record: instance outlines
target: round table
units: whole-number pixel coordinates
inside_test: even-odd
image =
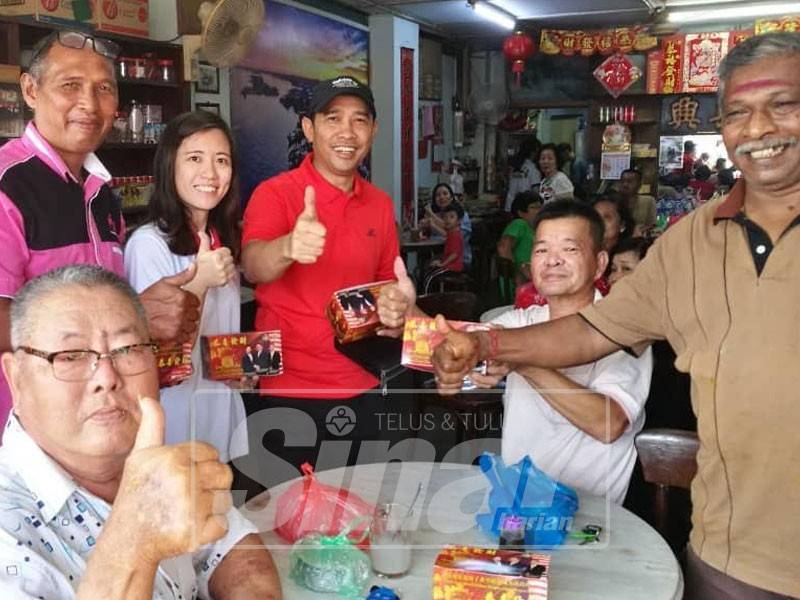
[[[421,482],[423,486],[411,524],[414,547],[412,570],[406,576],[387,581],[374,576],[369,584],[387,585],[402,593],[404,600],[424,600],[432,597],[432,571],[437,554],[447,544],[472,545],[490,547],[497,545],[476,528],[474,514],[487,512],[489,483],[476,466],[452,463],[403,462],[358,465],[317,473],[318,481],[350,490],[370,503],[392,501],[409,504]],[[589,523],[601,525],[603,529],[599,542],[585,545],[570,542],[551,552],[549,600],[641,600],[680,600],[683,592],[683,582],[679,565],[667,544],[649,525],[625,509],[600,498],[580,495],[580,510],[575,515],[574,528],[579,530]],[[328,597],[299,587],[288,577],[290,546],[274,532],[275,500],[298,478],[284,483],[253,499],[242,508],[243,514],[257,525],[263,540],[272,553],[281,577],[285,597],[294,600]]]
[[[400,246],[401,253],[412,252],[433,251],[444,246],[444,240],[441,238],[429,238],[415,241],[409,240],[408,241],[402,240]]]
[[[409,240],[400,242],[400,252],[404,259],[408,272],[413,274],[416,279],[418,284],[421,284],[421,270],[425,259],[444,249],[444,238],[429,238],[424,240],[412,241]]]

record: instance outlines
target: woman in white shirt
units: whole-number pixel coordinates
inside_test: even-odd
[[[193,440],[206,442],[216,447],[223,462],[249,453],[244,405],[240,394],[222,383],[203,379],[199,336],[240,332],[240,303],[239,280],[235,264],[240,244],[239,213],[239,196],[236,155],[230,130],[221,118],[206,111],[196,111],[178,116],[167,125],[155,157],[155,190],[150,202],[148,222],[134,232],[127,244],[124,255],[126,272],[129,282],[139,292],[161,278],[181,272],[193,263],[197,265],[196,277],[183,288],[197,295],[202,304],[201,318],[191,355],[194,372],[179,385],[161,389],[161,401],[166,417],[166,442],[170,444]]]
[[[568,199],[573,199],[574,186],[571,181],[564,173],[559,170],[561,166],[556,144],[546,144],[542,146],[539,156],[539,168],[541,172],[542,178],[539,190],[539,194],[544,204],[557,200]]]

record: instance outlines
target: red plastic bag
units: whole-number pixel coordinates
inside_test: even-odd
[[[311,533],[319,533],[326,536],[336,536],[359,517],[371,517],[374,513],[374,507],[355,494],[345,490],[319,483],[313,473],[313,467],[307,462],[301,466],[304,476],[303,480],[291,485],[277,500],[275,519],[275,529],[282,538],[292,543]],[[365,537],[365,532],[370,520],[366,520],[349,534],[355,539]]]

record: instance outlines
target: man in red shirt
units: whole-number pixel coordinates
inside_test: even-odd
[[[297,168],[263,182],[255,189],[244,214],[242,263],[246,277],[257,285],[257,330],[281,330],[284,370],[280,376],[260,378],[261,400],[264,406],[297,409],[286,413],[293,422],[269,423],[268,427],[281,427],[264,438],[266,447],[297,467],[305,461],[314,462],[319,469],[342,457],[317,456],[316,446],[324,436],[355,441],[379,435],[374,423],[375,415],[383,409],[384,398],[370,391],[379,380],[335,349],[333,330],[325,315],[325,307],[335,291],[357,285],[394,278],[394,263],[399,250],[392,198],[357,174],[357,168],[369,152],[377,129],[375,106],[371,90],[353,78],[344,76],[320,83],[313,92],[308,113],[301,118],[302,131],[314,149]],[[331,427],[333,419],[355,421],[355,427]],[[307,414],[315,421],[316,431],[309,435]]]

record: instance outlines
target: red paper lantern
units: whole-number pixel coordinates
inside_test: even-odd
[[[512,70],[516,75],[516,82],[519,87],[521,81],[521,74],[524,70],[526,60],[535,53],[535,44],[532,38],[526,33],[522,31],[517,31],[505,39],[503,43],[503,53],[508,60],[512,62]]]

